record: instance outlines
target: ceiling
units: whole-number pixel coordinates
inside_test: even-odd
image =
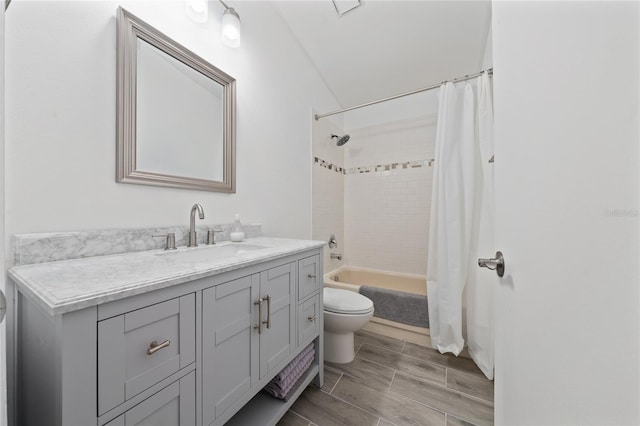
[[[341,16],[338,15],[331,0],[309,1],[276,1],[276,7],[320,73],[340,104],[346,107],[428,86],[438,82],[476,72],[480,69],[491,18],[491,0],[463,1],[439,1],[361,0],[361,6]]]

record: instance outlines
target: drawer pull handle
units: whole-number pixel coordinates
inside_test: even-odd
[[[308,274],[308,278],[311,279],[315,279],[316,277],[316,275]]]
[[[258,321],[257,325],[254,325],[254,329],[257,329],[259,334],[262,334],[262,304],[263,300],[264,299],[260,298],[254,302],[254,305],[258,305]]]
[[[317,317],[315,316],[317,315],[311,315],[313,316],[308,316],[308,321],[313,322],[315,321]]]
[[[272,298],[271,295],[267,294],[265,298],[267,302],[267,320],[262,322],[266,324],[266,328],[269,329],[271,328],[271,302]]]
[[[149,349],[146,351],[147,355],[152,355],[164,348],[169,347],[171,343],[170,340],[166,340],[160,344],[159,345],[157,341],[152,341],[149,346]]]

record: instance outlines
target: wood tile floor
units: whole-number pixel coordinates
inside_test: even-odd
[[[284,426],[322,426],[345,425],[353,426],[426,425],[493,425],[493,382],[486,379],[471,360],[441,354],[434,350],[403,341],[367,332],[358,332],[356,336],[356,356],[353,362],[344,365],[325,363],[324,388],[308,387],[277,425]]]

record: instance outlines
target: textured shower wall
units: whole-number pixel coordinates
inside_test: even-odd
[[[426,274],[429,218],[433,167],[429,160],[433,159],[437,116],[433,114],[423,118],[401,121],[350,131],[351,139],[345,147],[344,224],[346,244],[345,260],[348,265],[403,273]]]
[[[312,183],[312,239],[317,240],[328,241],[330,235],[335,234],[339,247],[330,250],[326,245],[324,251],[324,273],[332,271],[343,265],[343,261],[334,260],[330,259],[330,252],[343,253],[345,247],[344,226],[344,176],[341,171],[343,166],[344,156],[342,148],[337,147],[334,140],[330,138],[331,133],[343,135],[342,130],[329,119],[313,121],[312,128]],[[319,161],[315,161],[316,157]]]

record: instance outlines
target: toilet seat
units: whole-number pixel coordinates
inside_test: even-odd
[[[347,290],[326,287],[323,289],[324,305],[324,311],[341,314],[350,315],[369,314],[374,309],[373,302],[365,296],[355,292]]]

